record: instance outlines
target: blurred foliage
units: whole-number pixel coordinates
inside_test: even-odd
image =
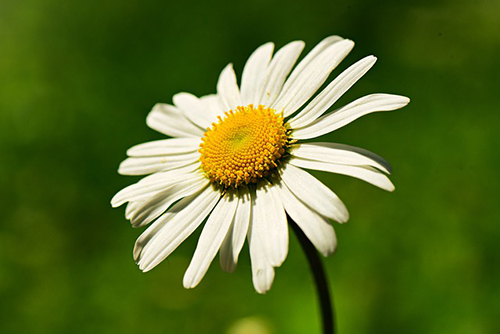
[[[339,242],[337,254],[324,260],[334,292],[340,333],[497,333],[500,326],[500,216],[499,167],[498,105],[500,42],[500,2],[495,0],[347,1],[317,1],[251,0],[243,2],[204,1],[102,1],[4,0],[0,5],[0,209],[3,214],[0,237],[0,333],[319,333],[319,316],[311,277],[297,241],[291,236],[289,258],[277,272],[272,290],[263,297],[253,291],[247,247],[243,251],[236,273],[224,274],[215,261],[202,283],[195,290],[184,290],[181,279],[196,245],[197,236],[193,236],[153,272],[142,275],[131,258],[132,244],[140,232],[129,227],[122,210],[112,210],[108,202],[115,192],[139,178],[117,176],[116,169],[129,146],[163,137],[145,126],[145,117],[155,102],[170,102],[174,93],[185,90],[199,95],[213,93],[220,70],[231,60],[239,75],[248,56],[259,45],[270,40],[281,46],[294,39],[306,40],[308,48],[332,33],[353,39],[358,45],[334,74],[362,57],[372,53],[380,57],[376,66],[340,102],[374,92],[399,93],[413,98],[410,106],[400,111],[370,115],[330,135],[325,139],[367,148],[384,156],[394,165],[395,192],[389,194],[349,177],[315,173],[344,200],[352,215],[349,224],[336,226]]]

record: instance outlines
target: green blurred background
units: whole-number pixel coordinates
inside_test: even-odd
[[[239,76],[247,58],[258,45],[273,40],[279,47],[294,39],[305,40],[309,49],[331,33],[353,39],[358,45],[334,74],[370,53],[380,57],[377,65],[342,99],[342,103],[372,92],[399,93],[413,99],[409,106],[400,111],[370,115],[326,137],[332,141],[360,146],[381,154],[393,164],[396,192],[387,193],[353,178],[314,173],[342,197],[352,214],[349,224],[336,226],[339,243],[338,252],[324,261],[334,293],[340,333],[500,333],[500,235],[499,146],[500,2],[496,0],[346,1],[318,1],[252,0],[244,2],[104,0],[100,1],[4,0],[0,2],[0,204],[2,214],[0,236],[0,333],[320,333],[319,316],[312,279],[297,240],[291,235],[289,258],[277,272],[271,292],[261,297],[252,288],[248,250],[245,246],[236,273],[223,273],[216,260],[199,287],[185,291],[181,279],[196,245],[197,235],[190,238],[172,256],[149,274],[140,273],[131,256],[133,243],[142,231],[130,228],[122,208],[113,211],[108,203],[115,192],[139,178],[118,176],[116,170],[128,146],[164,137],[145,126],[145,117],[155,102],[171,102],[172,95],[182,90],[201,95],[214,92],[219,72],[229,62],[233,62]]]

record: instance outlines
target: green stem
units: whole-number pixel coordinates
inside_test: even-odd
[[[322,262],[316,249],[297,224],[293,221],[291,217],[287,216],[289,223],[296,235],[305,253],[315,280],[316,287],[321,309],[323,330],[323,334],[335,334],[334,313],[329,291],[328,284]]]

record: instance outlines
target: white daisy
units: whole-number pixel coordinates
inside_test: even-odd
[[[134,249],[134,258],[143,272],[151,270],[168,256],[206,220],[193,257],[184,277],[184,286],[191,289],[199,283],[218,251],[223,270],[231,272],[235,269],[244,241],[248,238],[254,286],[258,293],[269,291],[274,278],[274,268],[280,266],[287,256],[288,246],[287,214],[293,219],[318,250],[327,257],[336,249],[336,238],[330,219],[342,223],[348,221],[348,211],[336,194],[304,169],[312,169],[353,176],[388,191],[395,189],[386,175],[390,173],[390,166],[384,159],[366,150],[346,145],[326,142],[306,143],[301,142],[329,133],[368,113],[398,109],[410,102],[407,97],[385,94],[371,94],[329,112],[330,107],[374,65],[376,58],[370,55],[349,67],[313,98],[332,71],[354,47],[353,41],[332,35],[323,40],[294,67],[305,44],[301,41],[290,42],[273,55],[274,44],[263,44],[249,58],[244,68],[240,88],[231,64],[224,68],[217,83],[217,94],[200,97],[187,93],[179,93],[173,97],[173,104],[156,104],[146,119],[151,128],[173,138],[136,145],[127,151],[129,157],[119,166],[119,173],[126,175],[150,175],[118,192],[111,201],[113,208],[127,203],[126,216],[134,228],[153,223],[138,239]]]

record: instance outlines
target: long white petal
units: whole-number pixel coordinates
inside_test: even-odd
[[[217,89],[218,95],[223,106],[226,111],[233,110],[238,106],[241,106],[242,104],[239,87],[238,86],[236,76],[232,64],[228,64],[223,70],[220,75],[217,85]]]
[[[243,105],[258,104],[260,96],[256,96],[258,87],[262,86],[262,81],[266,73],[267,68],[271,59],[274,48],[274,43],[266,43],[255,50],[247,61],[243,70],[241,85],[241,96]]]
[[[133,215],[136,209],[140,206],[141,202],[139,201],[132,201],[127,204],[125,212],[125,218],[128,219]]]
[[[173,204],[180,199],[198,192],[209,184],[210,181],[205,177],[199,177],[201,178],[187,180],[178,183],[171,186],[145,201],[142,202],[140,206],[136,208],[133,214],[131,215],[130,220],[133,227],[141,227],[147,225],[159,216]]]
[[[282,88],[284,82],[298,58],[304,46],[304,42],[300,41],[295,41],[286,45],[276,52],[276,53],[267,69],[265,77],[258,89],[257,97],[259,97],[256,104],[260,104],[268,106],[272,104],[278,96]]]
[[[274,279],[274,269],[268,260],[262,234],[257,226],[254,218],[253,218],[249,227],[249,233],[248,238],[252,272],[252,278],[255,290],[260,294],[264,294],[270,289]],[[252,205],[252,218],[255,217],[255,205]],[[252,194],[252,203],[255,203],[255,194]]]
[[[306,69],[316,58],[319,55],[327,49],[332,45],[338,42],[343,40],[343,38],[339,36],[329,36],[316,45],[297,65],[292,72],[286,81],[283,87],[283,92],[289,89],[291,85],[295,83],[298,77],[300,77],[304,73]]]
[[[243,246],[245,240],[248,233],[249,225],[251,217],[251,209],[250,194],[247,187],[239,188],[238,206],[231,226],[225,238],[220,250],[220,263],[223,270],[227,272],[232,272],[235,270],[238,260],[239,255]]]
[[[190,264],[184,276],[183,284],[185,288],[192,288],[199,284],[217,253],[228,231],[234,216],[238,202],[236,196],[228,193],[223,197],[210,215],[205,225],[201,234],[194,254]]]
[[[376,57],[372,56],[368,56],[352,65],[338,76],[315,98],[296,116],[289,121],[290,126],[295,129],[307,126],[309,124],[315,120],[325,112],[350,88],[376,63]]]
[[[146,229],[139,237],[136,242],[134,246],[133,255],[135,261],[138,262],[140,261],[144,247],[157,235],[160,230],[180,212],[184,210],[189,205],[202,193],[203,190],[195,194],[186,197],[177,202],[169,211],[164,214]]]
[[[211,116],[207,111],[205,107],[203,102],[198,98],[192,94],[182,92],[184,93],[179,93],[173,96],[173,101],[176,106],[183,112],[190,121],[197,125],[200,129],[205,130],[214,120]]]
[[[288,253],[289,243],[288,226],[288,222],[286,216],[285,210],[283,205],[278,187],[273,185],[268,189],[272,199],[272,207],[275,211],[277,218],[274,222],[270,229],[270,230],[274,231],[273,243],[277,257],[277,266],[281,265],[285,260]],[[267,224],[270,225],[271,221]]]
[[[293,139],[309,139],[323,135],[333,131],[351,122],[360,117],[370,113],[382,111],[389,111],[398,109],[403,107],[409,103],[409,99],[403,96],[387,94],[373,94],[358,99],[355,101],[339,109],[317,119],[306,127],[299,129],[293,131]]]
[[[216,94],[212,94],[200,97],[201,102],[203,103],[207,113],[210,115],[210,120],[211,118],[213,123],[217,121],[217,116],[222,116],[226,110],[221,106],[220,100],[218,95]]]
[[[202,140],[198,138],[173,138],[171,139],[166,139],[148,142],[142,144],[136,145],[127,150],[127,155],[133,157],[155,156],[166,155],[171,155],[191,153],[197,151]]]
[[[187,119],[185,115],[177,108],[171,105],[159,103],[157,103],[147,117],[146,122],[149,127],[159,132],[172,137],[194,137],[199,138],[203,135],[204,131]]]
[[[325,217],[333,219],[339,223],[343,223],[347,221],[349,217],[347,209],[343,203],[336,194],[309,173],[301,169],[294,166],[289,163],[281,172],[281,177],[286,186],[291,190],[294,195],[302,200],[307,205]]]
[[[288,251],[288,227],[285,212],[282,204],[279,198],[279,194],[276,193],[276,188],[272,186],[265,186],[257,189],[254,209],[255,215],[253,219],[254,223],[258,229],[258,233],[262,233],[261,239],[263,240],[269,262],[275,267],[280,266],[286,258]]]
[[[168,216],[168,223],[165,223],[162,227],[143,248],[138,262],[140,270],[147,272],[156,266],[175,250],[188,236],[190,236],[212,210],[217,203],[220,197],[220,192],[209,186],[184,209],[176,214]]]
[[[119,191],[111,200],[111,204],[114,208],[120,206],[126,202],[139,201],[143,201],[172,185],[182,181],[197,178],[203,174],[200,172],[193,172],[195,168],[187,168],[185,167],[170,171],[157,173],[147,176],[136,183],[128,186]]]
[[[142,175],[175,169],[197,163],[199,163],[200,152],[195,152],[193,153],[154,157],[129,157],[120,164],[118,172],[123,175]]]
[[[325,162],[344,165],[363,166],[369,166],[374,167],[388,174],[391,174],[391,168],[388,162],[376,154],[360,148],[335,143],[321,142],[316,143],[298,144],[292,146],[292,155],[300,158]]]
[[[381,172],[373,168],[369,167],[341,165],[331,163],[309,160],[298,158],[293,158],[289,163],[295,166],[309,169],[325,171],[333,173],[351,176],[360,179],[387,191],[393,191],[395,187],[387,176]]]
[[[347,55],[351,51],[354,46],[354,42],[347,40],[343,40],[337,42],[330,46],[312,60],[298,76],[294,82],[287,87],[287,81],[277,101],[272,107],[278,110],[284,110],[284,116],[287,117],[293,113],[312,97],[325,81],[330,74]]]
[[[325,256],[331,255],[335,250],[337,245],[337,241],[334,230],[329,221],[307,206],[288,189],[284,184],[280,184],[279,187],[280,196],[286,211],[294,221],[301,229],[307,237],[320,252]]]

